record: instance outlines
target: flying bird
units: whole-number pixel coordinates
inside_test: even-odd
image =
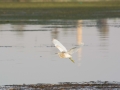
[[[84,43],[81,43],[79,46],[71,48],[68,52],[67,50],[58,40],[54,39],[53,40],[53,44],[54,44],[56,48],[58,48],[60,52],[58,53],[56,54],[58,54],[60,58],[69,58],[74,64],[74,60],[73,60],[71,55],[76,52],[80,49],[80,47],[84,45]]]

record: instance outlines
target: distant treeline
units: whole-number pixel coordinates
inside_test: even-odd
[[[81,2],[81,1],[83,2],[86,1],[84,2],[88,1],[86,2],[90,1],[88,2],[93,1],[120,1],[120,0],[4,0],[0,0],[0,2]]]

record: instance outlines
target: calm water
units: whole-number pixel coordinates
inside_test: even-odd
[[[88,20],[73,20],[75,21],[70,20],[66,21],[62,20],[50,20],[46,21],[47,23],[39,25],[38,24],[32,25],[34,24],[24,24],[20,23],[14,24],[9,23],[7,24],[0,24],[0,85],[13,84],[21,84],[25,83],[26,84],[47,83],[70,82],[94,81],[100,80],[105,81],[120,81],[120,54],[119,56],[120,50],[120,27],[120,20],[119,18],[113,18],[115,19],[110,19]],[[80,44],[82,42],[86,43],[85,44],[82,48],[80,48],[78,52],[73,54],[73,59],[75,60],[75,64],[73,63],[68,59],[62,59],[58,57],[55,53],[59,50],[53,46],[52,40],[53,38],[57,39],[68,49]]]

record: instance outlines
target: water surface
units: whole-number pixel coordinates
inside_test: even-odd
[[[82,20],[49,20],[45,21],[48,23],[40,24],[25,24],[20,23],[14,24],[8,22],[8,23],[4,24],[0,23],[0,80],[0,85],[13,84],[21,84],[26,83],[24,84],[47,83],[70,82],[94,81],[100,80],[105,81],[120,81],[119,74],[120,76],[120,64],[119,66],[120,60],[120,54],[119,56],[120,50],[119,51],[120,41],[119,43],[120,34],[119,36],[120,31],[119,26],[120,28],[120,20],[119,18],[115,18],[111,19],[107,18],[107,19]],[[55,48],[52,42],[52,38],[58,39],[69,51],[69,49],[78,45],[82,42],[86,43],[85,44],[82,48],[80,48],[78,52],[73,54],[73,59],[75,60],[75,64],[73,63],[68,59],[61,59],[54,53],[59,52],[57,48]]]

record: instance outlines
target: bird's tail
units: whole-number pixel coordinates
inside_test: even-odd
[[[72,58],[68,58],[74,63],[75,63],[73,59]]]

